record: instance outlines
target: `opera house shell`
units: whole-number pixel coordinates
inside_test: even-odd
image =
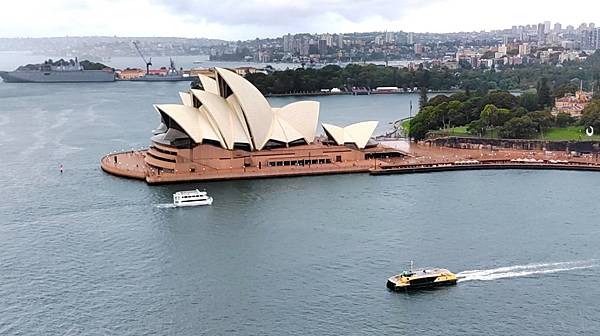
[[[106,172],[129,177],[143,178],[150,183],[161,183],[194,180],[210,180],[350,172],[368,169],[371,159],[380,156],[399,156],[403,154],[369,141],[377,125],[375,121],[363,122],[344,127],[327,124],[322,124],[326,137],[316,137],[319,118],[319,103],[314,101],[295,102],[280,108],[272,107],[260,91],[244,78],[227,69],[215,68],[214,78],[200,75],[201,88],[179,93],[182,104],[157,104],[153,106],[160,116],[160,125],[154,130],[148,150],[138,153],[130,153],[129,158],[118,153],[103,158],[102,167]],[[127,173],[123,169],[123,162],[127,162]]]

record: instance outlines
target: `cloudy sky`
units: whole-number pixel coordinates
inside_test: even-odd
[[[600,12],[600,0],[565,1],[547,0],[505,0],[497,1],[463,0],[297,0],[121,0],[4,0],[0,12],[0,37],[28,37],[97,35],[206,37],[230,40],[242,40],[260,37],[276,37],[288,32],[295,33],[304,32],[319,33],[379,31],[450,32],[499,29],[522,24],[531,24],[547,20],[577,26],[582,22],[594,22]]]

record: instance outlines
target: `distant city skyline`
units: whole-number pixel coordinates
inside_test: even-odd
[[[380,0],[347,2],[338,0],[331,0],[291,2],[250,0],[242,2],[228,0],[216,1],[188,0],[130,0],[126,1],[104,0],[57,0],[41,2],[25,0],[5,2],[0,20],[0,37],[103,36],[171,36],[216,38],[226,40],[248,40],[258,38],[276,37],[289,33],[343,33],[377,31],[402,31],[444,33],[504,29],[517,25],[535,24],[550,21],[553,27],[558,22],[564,27],[571,25],[576,27],[583,22],[594,22],[595,15],[600,9],[600,3],[593,1],[581,1],[572,4],[555,1],[527,1],[507,0],[494,7],[475,0],[431,0],[425,3],[417,0],[402,0],[392,3]]]

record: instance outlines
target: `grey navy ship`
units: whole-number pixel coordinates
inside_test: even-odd
[[[113,70],[101,64],[84,61],[80,63],[76,58],[67,61],[62,59],[55,62],[48,60],[41,64],[29,64],[18,68],[14,71],[7,72],[5,71],[0,71],[0,76],[6,83],[22,83],[26,82],[39,83],[61,83],[84,82],[111,82],[115,81],[115,74]]]

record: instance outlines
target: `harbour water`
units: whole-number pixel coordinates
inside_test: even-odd
[[[99,157],[110,151],[146,146],[159,117],[150,104],[177,102],[177,91],[187,88],[188,83],[0,84],[0,191],[0,335],[290,335],[370,335],[422,333],[429,335],[594,335],[600,328],[600,291],[596,282],[600,276],[599,219],[600,180],[596,173],[545,171],[473,171],[391,176],[347,175],[155,186],[107,175],[99,169]],[[410,95],[321,97],[321,121],[343,124],[369,119],[380,120],[378,132],[385,130],[389,121],[408,116],[409,99],[416,106],[419,97]],[[456,287],[406,294],[389,292],[385,287],[386,278],[406,267],[410,259],[418,266],[446,267],[463,277]],[[163,208],[175,191],[204,187],[215,200],[212,206],[186,209]],[[272,98],[272,105],[279,106],[298,98]]]

